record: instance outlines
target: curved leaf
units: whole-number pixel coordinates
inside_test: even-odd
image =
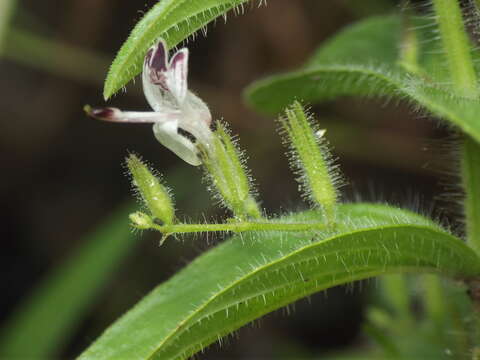
[[[335,231],[290,233],[275,232],[253,233],[236,236],[201,256],[169,280],[155,289],[131,310],[114,324],[88,349],[81,355],[79,359],[133,358],[184,359],[252,320],[312,293],[337,285],[382,274],[396,272],[436,272],[456,278],[469,278],[480,274],[480,262],[476,254],[461,241],[430,221],[410,212],[382,205],[358,204],[340,206],[339,223]],[[318,221],[319,213],[311,211],[291,216],[290,221]]]
[[[268,114],[274,114],[280,112],[296,98],[308,102],[329,100],[344,95],[368,96],[395,95],[395,90],[401,87],[404,72],[395,65],[399,55],[398,43],[401,30],[401,19],[397,16],[374,17],[346,27],[331,39],[321,46],[302,69],[289,73],[272,76],[254,83],[246,90],[246,97],[251,106],[258,110]]]
[[[272,76],[258,81],[251,85],[246,91],[246,99],[252,107],[266,114],[278,114],[295,99],[311,103],[316,102],[331,100],[341,96],[356,96],[371,97],[388,96],[393,97],[398,95],[397,91],[402,87],[402,79],[398,73],[393,72],[387,68],[371,67],[364,65],[319,65],[311,66],[307,69],[285,74]]]
[[[441,64],[444,63],[443,54],[435,51],[438,41],[427,41],[433,31],[427,26],[418,26],[423,31],[417,30],[420,44],[424,44],[419,61],[419,66],[424,69],[418,74],[409,74],[399,65],[400,55],[399,39],[402,31],[399,17],[385,17],[369,19],[348,28],[321,47],[308,63],[301,70],[269,77],[254,83],[247,88],[245,95],[248,102],[252,107],[266,114],[275,114],[281,111],[295,99],[313,103],[332,99],[342,96],[381,97],[403,99],[411,103],[417,108],[425,109],[436,117],[449,121],[480,142],[480,123],[477,118],[480,111],[480,102],[455,95],[449,86],[448,80]],[[361,47],[366,50],[360,52]]]
[[[104,89],[104,98],[107,99],[120,89],[141,72],[144,57],[149,47],[160,37],[164,38],[170,48],[176,45],[218,17],[237,7],[241,7],[249,0],[162,0],[152,7],[137,24],[121,48],[112,64],[106,79]]]

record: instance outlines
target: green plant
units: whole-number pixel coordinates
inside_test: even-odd
[[[388,273],[435,273],[458,280],[472,291],[470,315],[476,319],[479,299],[477,289],[480,272],[480,200],[478,186],[480,182],[480,132],[477,71],[474,63],[478,55],[466,32],[459,3],[451,0],[434,0],[431,4],[436,23],[425,16],[403,20],[397,15],[365,20],[348,28],[321,47],[302,70],[258,81],[247,90],[246,97],[252,106],[269,114],[287,109],[280,122],[285,141],[292,153],[291,165],[298,174],[304,196],[312,203],[312,210],[274,219],[261,212],[238,149],[223,125],[218,122],[216,131],[188,143],[197,148],[215,195],[234,216],[223,224],[184,224],[159,216],[150,205],[150,212],[132,215],[133,226],[158,230],[165,237],[181,233],[218,231],[234,233],[230,239],[200,257],[168,281],[158,287],[111,327],[81,355],[82,359],[120,357],[175,359],[188,357],[254,319],[309,294],[336,285]],[[312,118],[295,99],[312,102],[335,98],[342,95],[396,98],[404,99],[463,130],[461,157],[467,231],[466,243],[428,218],[387,205],[339,203],[339,171],[331,161],[323,132],[312,126]],[[143,55],[155,39],[163,36],[171,47],[209,21],[244,2],[240,1],[164,1],[154,7],[135,28],[112,65],[105,87],[107,98],[139,72]],[[375,335],[382,326],[406,335],[415,325],[409,305],[408,290],[403,278],[385,280],[389,302],[399,317],[394,328],[390,316],[372,309],[369,332],[381,343],[387,353],[398,358],[409,355],[393,339]],[[446,290],[430,277],[426,282],[425,309],[442,326],[446,326],[446,310],[438,303]],[[466,334],[470,357],[478,352],[478,329],[473,325]],[[142,189],[144,176],[134,172],[133,176],[141,194],[145,194],[149,188]],[[427,42],[433,24],[440,34],[436,40]],[[107,114],[107,120],[123,121],[129,117]],[[104,110],[90,110],[91,115],[105,119]],[[148,52],[147,57],[166,50],[163,45]],[[162,86],[176,96],[175,86],[168,85],[168,79]],[[170,71],[166,65],[156,71],[164,72],[167,79]],[[177,126],[185,128],[184,115]],[[130,156],[128,164],[138,160]],[[143,197],[147,205],[151,203],[151,199]],[[161,205],[170,208],[166,199]],[[172,138],[181,136],[174,131]]]
[[[163,0],[153,7],[137,25],[115,59],[105,83],[104,96],[109,98],[142,70],[145,94],[154,111],[146,113],[125,112],[115,108],[85,109],[93,117],[109,121],[153,122],[156,139],[192,165],[202,164],[214,196],[233,215],[223,223],[205,224],[187,224],[177,221],[169,192],[155,174],[133,154],[126,161],[147,210],[130,215],[133,227],[160,231],[163,242],[177,234],[200,232],[223,232],[233,234],[228,240],[201,256],[166,282],[160,285],[109,328],[81,355],[80,359],[127,358],[183,359],[191,356],[245,324],[305,296],[333,286],[376,276],[397,273],[431,273],[455,280],[460,284],[460,290],[446,286],[435,277],[424,277],[421,281],[425,291],[421,297],[426,319],[416,319],[411,308],[411,285],[403,276],[384,279],[384,303],[369,309],[366,330],[384,352],[371,355],[405,359],[448,356],[442,349],[450,340],[437,330],[456,326],[461,334],[452,346],[456,358],[479,358],[480,206],[480,109],[477,73],[479,54],[468,35],[459,2],[454,0],[432,0],[430,9],[435,16],[392,15],[368,19],[347,28],[320,47],[303,69],[257,81],[247,89],[245,96],[251,107],[268,114],[285,113],[279,120],[284,140],[292,153],[291,164],[298,175],[303,194],[313,206],[310,210],[273,218],[262,210],[240,150],[224,124],[217,122],[215,131],[211,131],[211,115],[203,101],[188,91],[186,79],[187,50],[180,50],[169,62],[165,52],[210,22],[232,9],[241,10],[247,0]],[[449,123],[455,131],[461,133],[461,174],[463,188],[466,229],[466,241],[429,218],[389,205],[364,203],[344,204],[340,202],[340,173],[330,156],[324,133],[313,124],[313,118],[299,101],[313,103],[346,95],[354,96],[398,98]],[[469,324],[458,323],[459,314],[469,316]],[[411,334],[418,325],[423,329],[414,339]],[[477,2],[469,3],[470,11],[477,11]]]

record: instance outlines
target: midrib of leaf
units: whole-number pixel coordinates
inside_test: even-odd
[[[333,281],[329,282],[324,282],[322,287],[312,287],[312,289],[308,289],[307,287],[295,287],[290,284],[284,288],[290,288],[293,295],[289,297],[280,297],[278,302],[270,302],[271,305],[263,308],[264,311],[250,314],[248,320],[242,319],[221,330],[214,336],[208,336],[186,348],[181,354],[174,355],[173,359],[184,359],[203,349],[210,344],[218,340],[222,337],[236,330],[246,323],[255,319],[265,314],[276,310],[280,308],[315,292],[339,285],[376,276],[378,275],[378,271],[365,271],[352,275],[340,276]],[[218,312],[224,311],[227,309],[223,309]],[[156,355],[155,356],[148,359],[154,359]],[[256,297],[253,300],[260,298]],[[196,325],[197,324],[193,324],[192,327]],[[404,269],[408,272],[407,268]]]
[[[290,287],[296,283],[289,282],[269,289],[263,292],[258,292],[241,298],[232,303],[226,304],[207,313],[203,314],[204,310],[216,300],[239,285],[254,279],[257,274],[267,277],[269,274],[268,269],[274,267],[303,252],[321,245],[328,246],[328,242],[334,241],[346,236],[378,231],[400,229],[404,228],[409,229],[415,228],[431,231],[431,228],[424,226],[413,226],[397,225],[395,226],[383,226],[370,229],[364,229],[347,233],[343,233],[339,236],[324,240],[298,249],[284,257],[279,258],[271,262],[258,267],[255,271],[249,273],[233,282],[222,290],[214,295],[209,299],[195,311],[178,324],[174,330],[170,332],[158,346],[156,351],[149,356],[148,359],[154,358],[162,349],[165,345],[174,340],[173,338],[191,329],[197,323],[235,306],[240,303],[266,295],[285,288]],[[378,267],[365,265],[356,265],[359,267],[365,267],[366,275],[362,273],[358,275],[354,265],[350,270],[344,269],[348,273],[356,273],[349,276],[347,281],[359,280],[368,277],[392,272],[419,271],[419,267],[412,266],[398,267],[393,270],[388,271],[384,270],[379,270]],[[292,262],[271,271],[272,272],[286,268],[315,260],[317,256],[303,259],[297,262]],[[333,281],[331,284],[322,284],[322,286],[314,286],[309,293],[321,290],[344,282]],[[356,246],[354,251],[358,252],[379,250],[375,246],[361,247]],[[282,303],[287,304],[306,295],[306,293],[302,293],[285,299]],[[263,314],[279,307],[274,304],[257,314],[252,314],[252,318],[258,317],[258,314]],[[336,253],[339,258],[342,250],[333,250],[322,254],[327,257]],[[430,271],[439,271],[438,267],[422,267],[422,271],[426,272]],[[330,273],[321,273],[319,278],[339,273],[333,269]],[[403,253],[390,249],[384,249],[388,253],[397,252],[404,257],[408,257]],[[418,259],[418,253],[410,257],[412,259]],[[459,241],[451,235],[451,239],[455,242]],[[186,326],[189,322],[194,322],[190,327]],[[193,344],[191,348],[195,348],[197,344]],[[239,323],[246,323],[243,320]],[[343,252],[348,252],[348,250],[343,250]],[[301,280],[297,283],[302,284]],[[229,333],[228,329],[225,333]],[[234,329],[238,328],[233,326]]]
[[[264,264],[254,271],[249,273],[235,281],[223,290],[216,294],[206,301],[204,305],[198,309],[197,313],[201,312],[216,299],[235,287],[239,284],[250,280],[260,273],[267,275],[270,267],[273,267],[278,264],[282,264],[286,260],[307,250],[319,246],[318,242],[311,245],[302,247],[289,254],[274,261]],[[377,227],[373,229],[364,229],[341,234],[341,236],[337,236],[329,239],[321,240],[322,244],[326,246],[328,242],[334,241],[341,237],[371,232],[372,231],[376,232],[386,229],[398,229],[405,228],[405,225],[397,225],[393,226],[389,226]],[[279,267],[279,270],[293,265],[291,264],[299,264],[309,262],[317,258],[316,256],[311,256],[313,257],[302,259],[301,261],[289,263]],[[197,319],[194,319],[195,313],[188,317],[183,322],[179,324],[179,327],[183,327],[186,322],[193,319],[197,321],[209,316],[215,312],[208,313]],[[369,250],[376,249],[373,245],[366,247],[355,247],[355,251]],[[420,229],[431,230],[430,228],[423,226],[415,226],[409,225],[408,229],[416,228]],[[330,252],[322,253],[323,256],[328,256],[339,252],[337,249]],[[160,345],[160,346],[167,342],[174,332],[170,333]],[[228,306],[229,307],[246,299],[244,298]],[[452,236],[453,241],[458,241],[457,239]],[[388,250],[389,252],[394,250]],[[281,285],[282,287],[287,285]]]
[[[214,19],[249,0],[210,0],[209,5],[205,5],[206,0],[171,0],[169,1],[162,1],[149,11],[137,24],[120,50],[111,66],[105,82],[104,94],[104,98],[107,99],[117,91],[141,71],[141,61],[147,49],[156,38],[164,37],[170,47],[174,46],[209,23]],[[177,9],[184,12],[183,16],[172,17],[171,24],[164,28],[158,34],[152,34],[154,28],[158,25],[157,21],[162,21],[166,22],[170,15]],[[169,34],[173,30],[175,30],[184,24],[187,24],[187,29],[180,35],[171,40]],[[202,16],[202,20],[198,22],[193,22],[199,26],[190,26],[190,21],[199,17]],[[134,68],[133,72],[128,70]],[[150,42],[147,38],[151,38]]]
[[[167,355],[168,359],[186,358],[196,353],[190,349],[201,350],[222,337],[236,330],[247,323],[304,297],[314,293],[331,287],[386,274],[413,272],[419,273],[419,268],[415,266],[406,266],[404,267],[397,267],[393,270],[378,271],[378,268],[355,270],[353,274],[348,273],[338,274],[338,272],[326,273],[319,277],[315,278],[309,278],[309,282],[312,286],[302,286],[301,280],[271,290],[246,299],[242,299],[238,304],[255,302],[262,303],[261,311],[252,312],[248,313],[238,321],[228,323],[227,327],[219,328],[217,324],[212,336],[208,334],[200,338],[193,342],[189,340],[189,346],[183,347],[179,350]],[[180,336],[186,332],[191,333],[195,331],[194,327],[197,325],[205,326],[205,322],[215,320],[215,316],[224,313],[229,313],[229,308],[234,315],[236,307],[238,312],[237,304],[232,304],[231,306],[220,309],[216,312],[204,317],[187,328],[179,334]],[[153,354],[149,359],[164,359],[165,352],[171,349],[167,347]],[[323,279],[330,276],[335,273],[335,278],[328,281]],[[281,291],[281,296],[271,301]],[[197,333],[204,335],[205,331],[202,330]],[[286,296],[287,291],[292,295]],[[421,272],[428,272],[425,268]],[[206,328],[207,332],[213,328]],[[317,285],[321,282],[321,286]]]

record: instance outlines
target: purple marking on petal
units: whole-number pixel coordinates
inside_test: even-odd
[[[175,67],[178,62],[183,61],[184,61],[186,53],[182,51],[178,51],[180,52],[175,53],[171,60],[170,67]]]
[[[150,76],[150,81],[154,84],[160,86],[163,90],[168,91],[168,88],[166,82],[166,77],[165,72],[158,72],[152,69],[149,74]]]
[[[88,115],[89,115],[97,119],[104,120],[110,120],[115,117],[115,113],[117,109],[108,107],[104,108],[94,108],[89,110]]]
[[[184,100],[187,92],[188,60],[188,49],[185,48],[180,50],[171,58],[169,66],[169,73],[167,77],[167,84],[173,94],[179,103],[182,103]]]
[[[154,70],[158,72],[162,72],[167,71],[167,51],[166,46],[163,40],[160,40],[157,45],[157,46],[153,48],[153,54],[150,56],[151,58],[149,62],[149,66]]]
[[[150,48],[147,52],[146,56],[145,57],[144,63],[148,66],[148,63],[149,65],[153,54],[153,48]]]

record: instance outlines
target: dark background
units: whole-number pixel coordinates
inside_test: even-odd
[[[87,118],[81,108],[86,104],[103,106],[102,84],[110,62],[143,12],[157,2],[153,1],[134,2],[107,0],[32,1],[19,1],[0,58],[0,151],[1,171],[0,182],[2,243],[1,260],[1,321],[7,320],[9,314],[54,265],[59,264],[81,245],[82,238],[96,228],[111,213],[132,198],[129,180],[124,174],[123,160],[130,150],[139,153],[164,175],[176,194],[178,214],[191,220],[225,216],[224,211],[217,208],[202,184],[200,171],[184,163],[154,140],[150,126],[107,124]],[[222,21],[209,28],[208,37],[200,36],[191,44],[190,87],[208,103],[215,118],[223,117],[240,137],[240,143],[247,153],[264,207],[272,214],[307,207],[301,201],[272,118],[260,116],[246,107],[242,99],[242,89],[260,76],[295,68],[304,62],[318,45],[345,25],[368,15],[398,11],[398,0],[270,0],[267,7],[253,9],[244,16],[230,16],[226,26]],[[386,201],[447,218],[455,225],[456,211],[439,198],[450,197],[442,184],[450,150],[437,144],[448,136],[447,131],[428,119],[420,119],[405,106],[391,106],[380,100],[343,99],[314,107],[348,181],[343,189],[346,202],[356,199]],[[213,346],[200,359],[237,358],[305,357],[364,344],[365,338],[359,333],[363,306],[368,295],[369,282],[359,290],[358,284],[351,289],[337,288],[297,303],[293,315],[285,316],[285,311],[279,311],[239,331],[239,337],[223,347]],[[159,233],[144,233],[129,255],[102,290],[92,308],[62,354],[69,358],[80,352],[106,327],[157,284],[166,279],[203,251],[222,239],[217,237],[207,243],[205,238],[187,239],[182,243],[171,241],[158,248]],[[109,105],[132,110],[147,110],[147,105],[138,81],[110,100]]]

